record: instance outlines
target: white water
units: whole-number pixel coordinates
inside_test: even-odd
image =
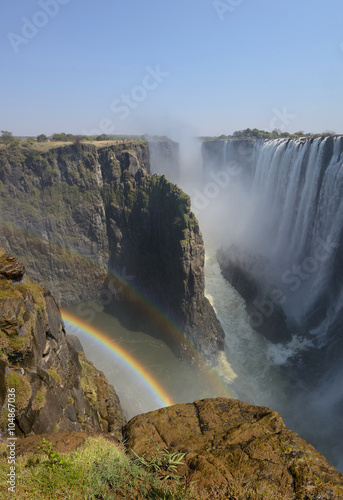
[[[225,346],[226,358],[231,368],[231,374],[222,368],[220,373],[230,385],[235,392],[236,397],[252,404],[271,406],[275,409],[281,409],[285,400],[285,391],[288,382],[285,376],[278,371],[277,364],[273,362],[274,354],[270,352],[268,343],[264,337],[253,330],[246,312],[244,300],[222,276],[214,251],[207,251],[205,267],[206,287],[206,295],[213,306],[225,332]]]
[[[254,147],[255,159],[253,166],[252,183],[249,194],[254,204],[254,215],[245,227],[246,245],[250,251],[261,254],[267,258],[271,265],[273,273],[273,281],[287,296],[284,308],[289,317],[293,317],[297,321],[302,321],[323,293],[327,292],[332,278],[333,264],[342,235],[343,227],[343,142],[341,138],[329,139],[318,138],[313,141],[287,140],[258,141]],[[337,294],[331,297],[330,319],[319,328],[322,337],[320,342],[325,342],[328,326],[334,322],[334,312],[341,310],[343,303],[341,294]],[[331,151],[329,141],[333,141],[333,147]],[[318,335],[318,330],[314,334]]]

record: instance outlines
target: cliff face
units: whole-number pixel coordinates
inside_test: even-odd
[[[218,351],[223,349],[223,331],[210,305],[204,296],[204,247],[198,224],[190,210],[190,198],[164,177],[150,176],[150,161],[147,143],[122,143],[98,149],[91,145],[76,145],[48,150],[45,154],[34,150],[12,149],[0,150],[1,235],[0,243],[18,255],[30,271],[30,277],[49,288],[60,303],[68,305],[97,297],[100,291],[104,291],[106,302],[131,299],[126,291],[125,280],[146,300],[151,301],[169,315],[204,354],[215,364]],[[187,347],[187,343],[179,339],[177,343],[166,338],[179,354],[193,360],[193,355]]]
[[[216,359],[218,351],[223,349],[223,332],[211,306],[204,295],[204,245],[197,221],[190,211],[190,199],[177,186],[172,184],[163,176],[148,176],[142,169],[138,169],[134,177],[125,178],[120,182],[115,171],[108,168],[108,163],[102,162],[105,167],[103,171],[104,186],[111,194],[115,193],[115,198],[106,204],[106,211],[109,230],[109,239],[111,252],[110,269],[125,269],[126,274],[130,276],[138,294],[145,297],[161,310],[165,312],[179,327],[185,331],[186,335],[205,356],[214,363]],[[189,359],[193,360],[193,353],[187,342],[182,342],[177,350]],[[174,339],[166,338],[172,347],[176,347]],[[134,295],[130,300],[135,301]],[[126,297],[131,294],[129,290]]]
[[[125,420],[118,398],[112,386],[109,385],[103,373],[98,371],[86,358],[75,340],[66,336],[59,309],[49,291],[32,283],[24,274],[24,266],[13,256],[0,250],[0,405],[1,409],[0,430],[5,436],[7,432],[7,394],[15,392],[15,410],[16,436],[61,431],[96,431],[109,432],[118,437],[121,435],[121,428]]]
[[[222,249],[217,252],[217,258],[223,275],[244,299],[246,303],[246,309],[249,316],[251,326],[273,343],[277,343],[291,341],[292,337],[292,332],[282,307],[277,302],[278,295],[276,286],[268,278],[271,274],[269,261],[261,256],[247,255],[243,250],[233,245],[226,249]]]
[[[30,278],[44,286],[48,287],[59,303],[65,306],[95,297],[107,273],[109,254],[105,213],[101,192],[102,185],[101,172],[95,148],[84,147],[81,151],[78,147],[70,146],[63,148],[56,148],[43,153],[33,150],[13,149],[7,148],[0,151],[0,198],[1,229],[0,244],[17,255],[25,264]]]

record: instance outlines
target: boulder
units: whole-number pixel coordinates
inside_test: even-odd
[[[15,256],[8,253],[2,251],[2,254],[0,254],[0,277],[15,280],[17,281],[22,279],[25,273],[25,267]]]
[[[285,426],[279,414],[266,407],[258,407],[237,400],[222,398],[199,400],[191,404],[181,404],[136,416],[126,425],[124,434],[127,448],[148,459],[152,457],[160,450],[166,449],[171,453],[186,453],[182,474],[196,482],[200,488],[216,488],[222,491],[233,483],[244,488],[249,487],[261,494],[284,494],[287,498],[306,499],[312,498],[343,499],[343,474],[339,473],[313,446]]]

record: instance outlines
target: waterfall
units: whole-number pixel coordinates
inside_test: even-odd
[[[240,238],[235,240],[229,225],[225,243],[237,245],[245,252],[264,257],[269,264],[270,280],[284,295],[284,309],[288,317],[299,323],[311,315],[318,302],[326,296],[327,305],[313,324],[311,330],[321,344],[326,343],[329,327],[334,324],[343,306],[341,288],[337,289],[337,282],[341,279],[343,270],[338,259],[343,230],[343,141],[342,137],[326,138],[310,140],[298,139],[294,140],[280,139],[254,142],[252,166],[247,182],[246,167],[242,162],[241,175],[236,178],[235,186],[229,186],[212,204],[220,203],[220,210],[225,210],[229,219],[234,212],[236,225],[240,231]],[[215,171],[225,170],[230,158],[240,161],[234,141],[224,141],[219,144],[223,163],[215,166]],[[243,193],[237,203],[237,190]],[[223,225],[218,231],[224,233]],[[234,198],[233,207],[229,198]],[[226,197],[227,206],[222,205]],[[247,218],[247,207],[251,207]]]
[[[224,168],[226,167],[227,163],[227,153],[228,145],[228,141],[224,141],[223,148],[223,164]]]
[[[219,368],[223,379],[237,397],[252,403],[268,406],[280,412],[287,425],[313,444],[337,467],[343,471],[343,434],[342,423],[343,401],[342,384],[343,322],[343,158],[343,137],[297,139],[204,141],[202,145],[202,167],[198,142],[180,143],[180,186],[191,196],[192,208],[198,219],[205,240],[206,254],[205,278],[207,295],[225,331],[226,363],[221,363]],[[256,282],[261,294],[258,298],[259,313],[266,321],[273,318],[273,305],[278,314],[272,325],[277,341],[271,342],[255,330],[249,319],[247,304],[220,272],[215,253],[220,248],[224,249],[227,261],[235,266],[235,272],[240,269],[255,283],[247,292],[252,293]],[[280,326],[277,321],[284,316],[290,334],[288,339],[277,338]],[[168,173],[164,164],[161,173]],[[275,304],[278,297],[279,311]]]
[[[232,302],[218,310],[218,304],[223,301],[223,284],[212,286],[211,299],[224,326],[228,351],[237,350],[231,357],[241,360],[239,364],[246,370],[250,370],[251,388],[263,403],[279,410],[289,426],[311,441],[338,466],[342,467],[343,430],[342,425],[343,395],[341,385],[343,342],[342,328],[343,314],[343,137],[320,137],[313,139],[288,139],[236,141],[211,141],[203,143],[203,168],[205,176],[201,192],[193,200],[202,231],[213,246],[222,247],[228,264],[252,279],[261,293],[256,303],[259,314],[267,320],[273,314],[273,297],[278,297],[278,305],[285,317],[291,339],[264,344],[260,342],[255,367],[244,361],[247,326],[240,336],[227,321],[224,314],[232,315]],[[266,393],[262,368],[263,360],[268,368],[279,366],[289,380],[289,386],[285,392],[287,401],[277,401]],[[270,383],[280,388],[280,374],[271,376]],[[240,375],[234,383],[246,385],[246,377]],[[232,176],[228,168],[234,162],[238,175]],[[272,326],[278,335],[278,317]],[[247,360],[251,354],[249,348],[246,352]]]
[[[320,336],[321,345],[327,341],[328,330],[343,307],[341,290],[333,294],[334,265],[340,246],[343,227],[343,138],[319,138],[312,141],[292,140],[275,140],[257,144],[258,152],[254,166],[251,194],[258,201],[253,224],[258,224],[258,218],[265,217],[268,221],[261,229],[260,238],[267,242],[264,255],[268,258],[274,271],[274,282],[282,290],[287,298],[284,308],[288,315],[302,322],[311,312],[323,295],[330,294],[330,304],[321,316],[321,324],[317,323],[309,332]],[[343,269],[335,269],[341,273]]]

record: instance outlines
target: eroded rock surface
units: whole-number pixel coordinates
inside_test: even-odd
[[[2,251],[2,254],[0,254],[0,278],[6,278],[14,280],[21,280],[25,273],[25,268],[23,264],[14,256],[8,253]]]
[[[0,264],[11,262],[13,272],[0,278],[0,409],[1,407],[0,426],[1,431],[5,436],[7,432],[7,396],[9,389],[15,392],[15,409],[16,435],[29,435],[50,432],[86,431],[91,432],[108,432],[117,437],[121,437],[121,428],[125,421],[118,397],[102,372],[98,371],[82,352],[76,351],[74,338],[68,341],[58,306],[49,291],[33,283],[22,274],[20,282],[13,279],[24,266],[15,258],[7,255],[0,258]]]
[[[186,452],[183,474],[191,474],[191,479],[197,481],[199,486],[225,488],[230,482],[239,480],[242,486],[246,485],[253,486],[256,491],[289,495],[302,500],[313,498],[343,499],[343,475],[330,465],[326,460],[315,448],[286,427],[279,414],[265,407],[253,406],[237,400],[219,398],[197,401],[192,404],[181,404],[136,416],[125,426],[126,447],[141,456],[152,457],[157,451],[166,448],[171,452]]]

